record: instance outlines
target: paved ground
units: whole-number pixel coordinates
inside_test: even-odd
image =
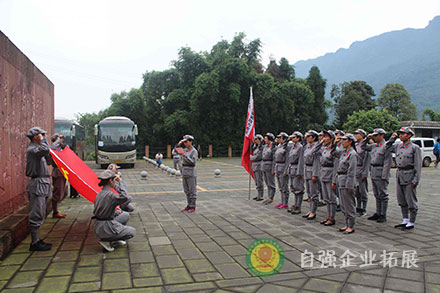
[[[324,227],[318,223],[325,215],[325,207],[321,208],[315,221],[306,221],[299,216],[248,200],[248,176],[240,166],[239,159],[212,159],[198,162],[198,197],[196,213],[188,214],[179,212],[185,203],[180,180],[165,173],[144,162],[139,162],[135,169],[122,169],[123,176],[127,182],[136,207],[129,224],[137,228],[137,236],[128,241],[128,247],[118,248],[112,253],[104,253],[93,233],[93,225],[91,221],[92,205],[84,199],[65,199],[61,210],[68,214],[68,218],[61,220],[47,219],[42,229],[42,235],[55,246],[48,252],[28,252],[29,238],[16,248],[10,256],[0,263],[0,291],[5,292],[81,292],[92,291],[133,292],[179,292],[183,291],[218,292],[440,292],[440,236],[438,227],[440,207],[440,171],[424,167],[419,194],[420,210],[415,230],[403,232],[392,227],[401,220],[395,197],[395,181],[393,176],[389,188],[391,196],[388,222],[380,224],[367,221],[365,217],[358,219],[355,234],[344,235],[336,231],[343,221],[342,214],[338,213],[336,226]],[[253,275],[246,265],[245,256],[247,247],[257,238],[270,238],[279,242],[285,251],[285,263],[279,274],[263,278]],[[327,263],[320,256],[320,250],[334,250],[337,258],[336,267],[320,268]],[[417,267],[402,268],[402,255],[412,250],[417,252]],[[361,267],[363,254],[370,252],[376,254],[375,265]],[[383,251],[397,257],[396,266],[381,264]],[[313,267],[301,267],[301,255],[307,260],[306,250],[314,255]],[[341,268],[343,257],[352,255],[352,266]],[[141,170],[148,170],[148,180],[141,180],[139,174]],[[217,167],[222,170],[221,178],[215,178],[214,171]],[[375,205],[372,199],[368,211],[373,214]],[[255,196],[253,182],[251,198]]]

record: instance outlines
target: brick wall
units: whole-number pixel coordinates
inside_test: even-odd
[[[0,30],[0,219],[12,213],[27,203],[26,187],[29,180],[25,177],[26,149],[30,141],[25,135],[26,131],[33,126],[39,126],[46,130],[49,134],[53,133],[54,117],[54,85]]]

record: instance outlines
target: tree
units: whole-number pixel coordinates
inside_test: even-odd
[[[381,90],[379,98],[377,99],[377,103],[380,109],[384,109],[386,110],[400,121],[415,120],[417,119],[417,112],[416,107],[411,101],[410,95],[404,87],[404,86],[398,83],[388,84],[383,88]]]
[[[343,129],[348,132],[352,132],[359,128],[364,129],[367,133],[371,133],[374,129],[379,127],[390,133],[394,132],[400,128],[400,124],[397,118],[392,115],[386,110],[380,110],[372,109],[368,111],[362,110],[355,112],[348,116],[347,122],[343,125]]]
[[[319,68],[317,66],[313,66],[309,72],[309,76],[307,77],[306,82],[309,87],[314,95],[314,103],[313,105],[314,111],[311,113],[312,115],[311,119],[317,124],[323,126],[327,120],[328,116],[326,111],[325,92],[326,84],[326,80],[322,78]]]
[[[355,112],[362,110],[369,110],[375,108],[375,102],[372,98],[375,94],[373,88],[364,81],[353,81],[349,82],[344,82],[338,86],[334,85],[332,86],[331,95],[335,102],[334,106],[335,118],[335,127],[341,128],[347,120],[348,116]]]
[[[422,114],[422,119],[425,120],[427,115],[429,117],[431,121],[440,121],[440,113],[437,112],[431,109],[425,109]]]

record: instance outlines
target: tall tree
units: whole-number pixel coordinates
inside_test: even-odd
[[[325,92],[326,84],[326,80],[321,76],[319,68],[317,66],[313,66],[309,72],[309,76],[307,77],[306,82],[309,87],[314,95],[314,102],[313,106],[315,111],[311,112],[312,116],[311,119],[317,124],[322,126],[327,122],[328,116],[326,111]]]
[[[340,86],[332,85],[331,96],[334,100],[335,123],[335,127],[341,128],[347,120],[348,116],[355,112],[362,110],[369,110],[375,108],[375,102],[372,98],[375,94],[373,88],[364,81],[353,81],[349,82],[345,82],[339,85]]]
[[[348,116],[348,121],[343,125],[343,129],[348,132],[352,132],[359,128],[364,129],[367,133],[371,133],[374,129],[379,127],[382,128],[389,133],[395,132],[399,128],[400,124],[396,117],[392,115],[386,110],[380,110],[372,109],[368,111],[362,110],[355,112]]]
[[[411,101],[410,95],[403,85],[397,83],[392,84],[388,84],[383,88],[381,90],[379,98],[377,99],[377,103],[380,109],[384,109],[386,110],[400,121],[413,120],[417,120],[417,112],[416,107]]]

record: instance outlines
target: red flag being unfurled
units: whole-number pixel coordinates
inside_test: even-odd
[[[96,173],[88,166],[67,146],[63,149],[65,150],[58,151],[51,149],[50,150],[53,159],[64,176],[75,189],[80,194],[88,200],[93,203],[95,199],[97,194],[102,188],[97,185],[100,181],[97,177]]]
[[[243,147],[242,155],[241,164],[247,171],[250,174],[254,177],[253,173],[251,169],[251,162],[250,157],[251,151],[250,149],[254,138],[255,132],[255,127],[254,104],[253,99],[252,88],[250,88],[250,96],[247,115]]]

